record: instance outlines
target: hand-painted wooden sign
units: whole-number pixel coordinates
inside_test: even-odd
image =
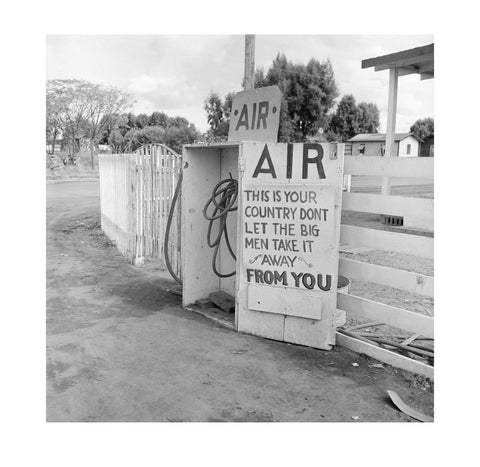
[[[278,86],[268,86],[270,87],[259,88],[249,91],[238,92],[233,99],[230,121],[228,141],[253,141],[276,142],[278,137],[279,121],[281,98],[281,92]]]
[[[335,269],[338,265],[338,257],[335,253],[334,230],[334,188],[326,186],[308,186],[293,184],[288,184],[284,189],[267,185],[246,185],[242,191],[244,250],[243,256],[247,282],[253,284],[277,285],[299,289],[328,291],[332,290],[332,281],[335,276]],[[316,317],[320,317],[319,309]]]
[[[334,322],[338,274],[341,192],[343,173],[343,144],[341,154],[337,154],[339,146],[315,143],[295,144],[271,143],[244,143],[241,158],[242,175],[241,179],[240,230],[241,253],[237,295],[245,298],[239,299],[238,330],[272,338],[330,350],[335,341],[335,329]]]

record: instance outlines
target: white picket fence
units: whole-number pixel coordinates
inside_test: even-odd
[[[150,144],[142,147],[133,154],[99,154],[101,217],[102,230],[115,244],[120,252],[132,263],[142,262],[145,257],[164,259],[164,236],[168,215],[181,169],[181,156],[162,144]],[[172,222],[168,247],[170,260],[174,271],[181,278],[180,213],[181,209],[179,197]]]

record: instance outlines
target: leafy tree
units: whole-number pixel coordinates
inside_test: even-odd
[[[128,127],[128,120],[127,115],[117,117],[115,126],[111,128],[107,139],[108,143],[112,146],[115,152],[133,152],[141,146],[146,144],[159,143],[165,144],[177,152],[181,153],[183,145],[195,142],[200,138],[200,133],[193,124],[183,117],[167,117],[168,125],[166,128],[157,125],[153,126],[149,125],[141,129]]]
[[[130,153],[134,151],[141,144],[138,144],[135,138],[136,136],[137,131],[141,131],[134,128],[131,128],[126,131],[123,137],[124,138],[121,152]]]
[[[229,120],[222,120],[224,121],[220,122],[216,129],[212,132],[214,137],[218,141],[226,140],[228,137],[230,122]]]
[[[334,77],[333,69],[329,60],[321,62],[313,58],[306,65],[293,63],[286,58],[285,54],[278,54],[265,75],[263,70],[256,71],[255,82],[255,87],[278,85],[282,93],[282,103],[280,111],[280,118],[279,141],[303,141],[309,136],[316,134],[320,128],[325,126],[328,121],[328,113],[333,106],[338,94],[338,89]]]
[[[181,155],[183,145],[193,143],[200,138],[200,134],[193,124],[189,123],[188,124],[188,120],[184,119],[187,123],[187,124],[177,126],[173,125],[168,126],[165,131],[164,139],[163,143]]]
[[[326,141],[331,142],[340,142],[342,139],[342,137],[329,128],[325,133],[325,135]]]
[[[204,103],[207,114],[207,120],[210,125],[210,129],[205,136],[205,137],[208,142],[221,141],[226,140],[228,136],[229,130],[230,116],[234,97],[236,93],[234,92],[229,92],[225,97],[223,101],[217,93],[211,92]]]
[[[423,119],[419,119],[410,127],[410,132],[415,134],[423,140],[432,135],[434,135],[434,118],[428,117]]]
[[[334,76],[333,69],[329,60],[322,62],[312,58],[307,65],[295,64],[288,60],[284,54],[279,53],[266,73],[261,69],[255,72],[255,88],[278,85],[282,93],[282,101],[280,109],[280,124],[278,137],[280,141],[305,141],[307,137],[317,134],[319,129],[326,126],[329,120],[328,114],[334,104],[338,91]],[[204,103],[207,114],[207,120],[211,128],[207,135],[207,139],[224,138],[228,133],[230,115],[234,93],[227,94],[223,103],[218,93],[211,92]]]
[[[151,115],[148,120],[148,124],[150,126],[157,126],[165,128],[168,126],[168,122],[169,118],[164,112],[154,111]],[[148,125],[142,126],[144,127]]]
[[[331,120],[330,129],[335,133],[340,136],[341,140],[345,141],[361,132],[359,123],[360,117],[360,111],[356,104],[354,96],[349,94],[343,96],[338,105],[336,111]]]
[[[150,125],[150,117],[146,114],[143,113],[136,116],[132,114],[133,115],[132,122],[130,128],[136,128],[140,129],[145,128],[145,127]]]
[[[118,128],[114,128],[111,132],[108,137],[108,143],[112,148],[114,153],[118,153],[123,152],[123,150],[125,143],[125,137],[122,133]]]
[[[349,94],[343,96],[339,103],[335,112],[331,117],[326,137],[331,141],[346,141],[357,134],[364,133],[377,133],[380,124],[379,119],[379,111],[375,103],[362,102],[357,105],[353,95]]]
[[[156,143],[166,144],[178,152],[182,152],[182,145],[192,143],[200,138],[200,134],[194,125],[182,116],[169,117],[165,112],[154,111],[152,115],[128,113],[124,112],[132,103],[131,97],[119,89],[79,80],[51,80],[47,82],[46,97],[47,114],[46,123],[47,143],[52,145],[52,153],[57,139],[61,134],[64,141],[70,142],[72,156],[79,149],[81,140],[90,143],[93,164],[93,148],[100,143],[109,143],[115,152],[130,152],[145,144]]]
[[[358,124],[360,133],[377,133],[380,125],[380,117],[378,107],[373,103],[362,102],[358,104],[359,115],[359,119]]]
[[[179,116],[177,116],[172,118],[168,117],[167,122],[167,127],[172,126],[178,128],[182,128],[187,127],[189,126],[189,122],[186,118]]]
[[[161,126],[148,126],[139,130],[135,130],[132,141],[133,145],[132,150],[134,150],[141,146],[146,144],[157,143],[163,143],[165,138],[165,128]]]
[[[220,123],[224,120],[223,108],[223,104],[221,99],[218,93],[211,92],[207,98],[204,102],[204,108],[207,113],[207,121],[211,128],[211,130],[215,131]]]
[[[234,99],[236,93],[234,92],[229,92],[225,97],[222,105],[223,115],[226,120],[229,120],[233,103],[233,99]]]

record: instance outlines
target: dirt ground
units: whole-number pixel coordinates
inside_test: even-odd
[[[433,416],[433,388],[422,379],[385,365],[381,368],[370,367],[376,361],[341,348],[328,352],[269,340],[237,333],[180,306],[180,298],[165,291],[173,283],[165,277],[162,265],[150,264],[146,267],[129,266],[100,230],[98,182],[84,181],[47,184],[47,322],[46,421],[155,421],[160,422],[215,421],[262,422],[270,421],[293,422],[335,422],[414,421],[394,407],[387,397],[387,389],[396,391],[404,401],[423,413]]]

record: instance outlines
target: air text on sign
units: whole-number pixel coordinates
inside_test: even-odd
[[[230,121],[228,141],[252,141],[277,142],[281,101],[281,92],[278,86],[268,86],[270,87],[259,88],[249,91],[238,92],[233,99]]]
[[[312,163],[315,166],[318,174],[318,178],[322,179],[326,179],[322,161],[324,153],[323,148],[319,143],[304,143],[303,147],[301,165],[302,163],[302,174],[301,178],[305,180],[309,178],[309,168]],[[277,179],[277,173],[268,148],[266,143],[253,173],[252,177],[257,178],[260,173],[265,174],[269,174],[273,179]],[[285,156],[286,160],[285,169],[285,179],[292,179],[293,167],[293,143],[286,144],[286,152]]]

